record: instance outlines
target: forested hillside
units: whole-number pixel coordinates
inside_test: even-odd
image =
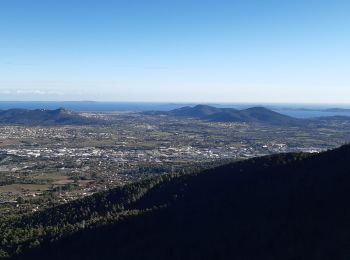
[[[213,259],[350,259],[350,209],[348,202],[350,195],[350,146],[346,145],[338,149],[318,154],[284,154],[262,157],[229,164],[193,174],[164,176],[94,195],[90,197],[30,215],[2,220],[0,227],[1,251],[3,256],[12,255],[17,259]]]

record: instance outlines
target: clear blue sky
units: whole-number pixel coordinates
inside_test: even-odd
[[[233,102],[350,103],[350,1],[324,0],[232,0],[228,1],[218,0],[110,0],[0,0],[0,100],[93,100],[116,101],[146,101]]]

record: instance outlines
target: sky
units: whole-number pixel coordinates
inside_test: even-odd
[[[334,103],[350,104],[350,0],[229,0],[32,0],[0,0],[0,100],[43,100],[47,101],[70,100],[170,102],[324,103]]]

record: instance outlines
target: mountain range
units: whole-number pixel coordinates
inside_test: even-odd
[[[55,110],[37,109],[33,110],[25,109],[18,109],[0,110],[0,124],[8,124],[31,125],[65,125],[72,124],[70,125],[85,124],[90,124],[97,123],[97,120],[81,116],[80,114],[61,108]]]
[[[2,234],[12,234],[11,240],[7,237],[6,241],[16,241],[13,245],[2,242],[3,247],[17,255],[16,259],[187,259],[284,259],[288,260],[297,259],[306,260],[350,259],[350,208],[348,204],[350,196],[350,144],[337,149],[316,154],[292,153],[261,157],[227,164],[200,172],[160,176],[141,182],[117,188],[46,210],[0,223]],[[22,246],[18,252],[18,241],[22,241]]]
[[[231,108],[219,108],[211,106],[205,105],[197,105],[193,107],[188,106],[176,109],[169,111],[150,111],[145,113],[152,114],[165,115],[179,117],[187,117],[216,122],[247,122],[266,123],[276,125],[300,125],[306,122],[306,120],[294,118],[289,116],[278,113],[263,107],[254,107],[246,109],[240,110],[235,109]]]
[[[148,111],[142,112],[142,114],[149,115],[162,115],[186,118],[192,118],[215,122],[231,122],[254,123],[258,123],[282,126],[304,126],[310,123],[315,123],[330,120],[350,120],[350,118],[345,116],[339,116],[323,117],[308,119],[303,119],[291,117],[271,110],[263,107],[253,107],[241,110],[230,108],[221,108],[205,105],[197,105],[192,107],[188,106],[168,111]],[[85,117],[80,114],[63,108],[53,110],[41,109],[36,109],[32,110],[28,109],[16,109],[0,110],[0,124],[36,125],[78,125],[101,124],[109,123],[105,120]]]

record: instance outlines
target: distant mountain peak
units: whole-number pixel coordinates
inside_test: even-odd
[[[0,124],[8,124],[31,125],[55,125],[72,124],[74,125],[79,124],[90,124],[97,123],[97,120],[92,119],[84,117],[72,111],[67,110],[63,107],[54,110],[40,109],[31,110],[27,109],[18,109],[0,110]]]
[[[232,108],[220,108],[208,105],[199,104],[195,106],[189,106],[183,107],[166,112],[156,112],[159,114],[163,114],[171,116],[182,117],[188,117],[211,121],[222,122],[251,122],[271,124],[278,125],[296,125],[304,123],[305,121],[301,119],[298,119],[281,114],[264,107],[260,106],[239,110]]]

